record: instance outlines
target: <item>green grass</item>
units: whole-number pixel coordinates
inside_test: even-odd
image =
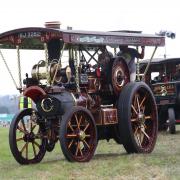
[[[87,163],[71,163],[66,160],[63,155],[61,151],[59,143],[57,143],[54,151],[50,153],[47,152],[42,162],[38,164],[25,166],[19,165],[14,159],[11,153],[9,148],[8,137],[8,128],[0,128],[0,180],[15,179],[33,179],[37,180],[46,179],[72,179],[70,180],[79,179],[106,179],[113,179],[117,180],[122,179],[144,179],[180,179],[180,126],[176,126],[178,130],[176,135],[171,135],[165,132],[159,133],[157,143],[154,150],[151,154],[137,154],[127,155],[123,147],[123,146],[116,144],[112,139],[110,142],[102,141],[99,142],[95,155],[91,161]]]

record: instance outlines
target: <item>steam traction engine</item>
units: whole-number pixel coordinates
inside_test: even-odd
[[[118,32],[90,32],[67,30],[59,30],[47,28],[23,28],[4,33],[0,35],[0,39],[1,49],[6,48],[12,49],[16,48],[19,55],[19,49],[44,49],[45,53],[45,60],[40,61],[32,67],[31,78],[27,73],[24,82],[24,87],[17,87],[23,95],[32,99],[35,104],[34,108],[25,109],[16,114],[11,124],[9,136],[10,149],[15,159],[21,164],[37,163],[41,161],[47,151],[52,151],[57,141],[59,140],[63,153],[68,160],[82,162],[89,161],[93,156],[99,139],[114,139],[118,144],[122,144],[128,153],[150,153],[153,149],[156,141],[157,133],[157,113],[154,98],[150,89],[144,82],[129,82],[129,71],[124,57],[116,57],[116,55],[108,62],[107,71],[103,71],[97,57],[101,47],[108,45],[115,49],[121,44],[140,46],[138,45],[149,46],[160,46],[164,45],[164,38],[160,36]],[[63,55],[66,54],[68,63],[63,68]]]

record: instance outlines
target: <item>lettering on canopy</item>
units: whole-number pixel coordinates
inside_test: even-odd
[[[29,32],[25,32],[15,33],[11,35],[5,36],[1,38],[0,39],[0,43],[7,43],[16,44],[20,44],[24,41],[22,40],[29,39],[38,39],[42,42],[47,42],[52,39],[56,39],[57,37],[57,39],[61,38],[61,37],[60,33],[51,32],[47,32],[33,31],[27,31]]]
[[[21,39],[26,38],[34,38],[41,37],[41,32],[21,32],[23,33],[19,33],[18,37]]]
[[[89,35],[80,35],[74,34],[76,35],[71,35],[71,42],[74,43],[91,44],[115,44],[120,45],[118,44],[136,45],[153,46],[163,46],[164,44],[165,43],[163,38],[161,37],[140,37],[124,36],[118,37],[120,36],[107,36]]]

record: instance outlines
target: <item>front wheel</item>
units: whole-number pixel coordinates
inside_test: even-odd
[[[31,164],[40,162],[43,158],[46,152],[46,140],[43,135],[43,130],[42,126],[38,123],[38,119],[39,117],[37,113],[34,109],[28,108],[30,109],[25,109],[20,112],[16,114],[11,123],[9,133],[9,139],[10,149],[13,155],[17,162],[21,164]]]
[[[72,161],[84,162],[88,161],[93,157],[97,144],[97,132],[96,127],[93,116],[91,114],[86,108],[80,107],[73,107],[71,111],[67,113],[67,115],[62,120],[60,128],[60,142],[63,154],[64,154],[67,160]]]
[[[157,136],[158,125],[157,110],[154,98],[151,90],[150,89],[145,83],[141,82],[131,82],[124,87],[120,95],[118,103],[118,116],[119,124],[118,122],[120,136],[122,140],[122,143],[124,147],[128,153],[150,153],[153,149],[155,145]]]

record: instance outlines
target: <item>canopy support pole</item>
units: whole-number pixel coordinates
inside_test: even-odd
[[[16,47],[17,53],[17,58],[18,70],[19,84],[19,88],[17,89],[22,90],[22,84],[21,71],[21,67],[20,56],[20,52],[18,44]]]
[[[145,81],[145,77],[146,75],[152,60],[157,49],[157,46],[156,46],[150,59],[147,65],[143,75],[142,80]]]

